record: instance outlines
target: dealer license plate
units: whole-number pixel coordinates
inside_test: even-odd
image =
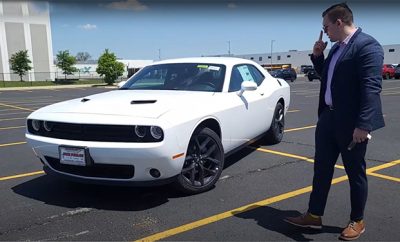
[[[84,148],[72,147],[67,147],[61,146],[59,147],[60,159],[60,163],[64,164],[82,166],[86,166],[86,155],[85,150]]]

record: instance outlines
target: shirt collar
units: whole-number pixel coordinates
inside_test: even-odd
[[[343,45],[347,45],[350,40],[354,34],[358,29],[358,28],[359,27],[355,28],[356,29],[341,42],[338,44]]]

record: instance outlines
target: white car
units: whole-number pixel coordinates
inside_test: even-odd
[[[225,156],[254,140],[263,137],[271,144],[280,143],[284,132],[284,118],[290,102],[290,86],[283,80],[272,77],[257,63],[245,59],[221,57],[199,57],[167,60],[154,63],[142,69],[133,76],[119,89],[49,105],[30,114],[27,119],[26,140],[43,164],[45,172],[84,182],[115,184],[145,185],[172,182],[181,190],[190,194],[198,193],[211,189],[219,178],[223,168]]]

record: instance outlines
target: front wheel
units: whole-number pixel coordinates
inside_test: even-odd
[[[187,151],[183,167],[180,175],[178,175],[177,180],[175,184],[178,189],[187,194],[197,194],[211,189],[220,177],[224,164],[224,152],[220,137],[212,130],[208,128],[203,128],[194,133],[190,140]]]
[[[282,103],[278,102],[276,106],[271,124],[270,128],[267,132],[265,138],[267,143],[270,144],[275,144],[280,143],[283,137],[285,120],[284,115],[284,107]]]

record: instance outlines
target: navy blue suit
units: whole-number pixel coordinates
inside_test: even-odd
[[[331,89],[333,110],[328,107],[325,102],[325,95],[327,80],[328,67],[333,54],[339,46],[337,42],[331,49],[327,58],[322,55],[317,57],[311,56],[315,69],[321,75],[321,82],[318,112],[318,121],[315,136],[315,156],[313,186],[313,190],[310,196],[309,209],[310,213],[321,216],[323,215],[336,161],[340,153],[349,179],[351,195],[351,212],[350,219],[356,221],[363,218],[368,190],[366,171],[365,154],[368,141],[357,144],[350,152],[347,148],[352,139],[354,129],[359,128],[370,132],[384,126],[380,96],[382,80],[383,50],[380,44],[372,37],[366,34],[359,28],[351,38],[336,63],[331,81]]]

